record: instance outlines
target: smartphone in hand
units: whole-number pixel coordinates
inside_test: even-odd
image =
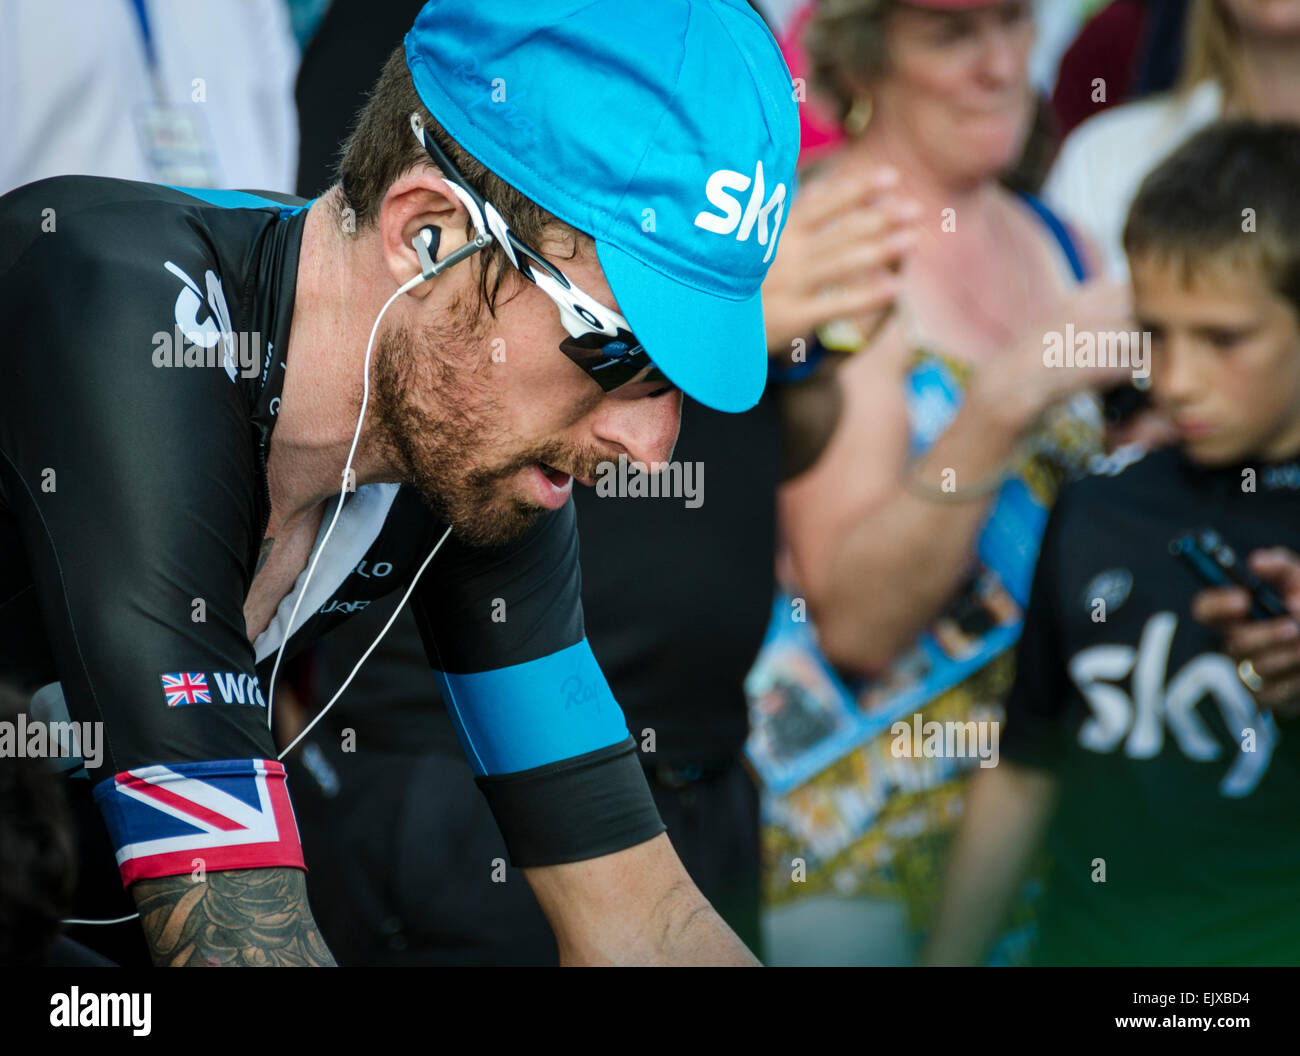
[[[1205,585],[1216,587],[1242,587],[1251,597],[1250,617],[1256,620],[1267,620],[1287,616],[1289,612],[1280,596],[1271,587],[1252,572],[1217,530],[1203,525],[1169,541],[1170,553],[1190,568]]]

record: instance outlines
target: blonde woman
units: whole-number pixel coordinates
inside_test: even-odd
[[[1102,255],[1107,273],[1120,281],[1128,276],[1121,240],[1124,219],[1143,177],[1192,135],[1220,117],[1243,116],[1300,122],[1300,0],[1193,0],[1186,27],[1184,68],[1174,92],[1107,110],[1084,123],[1067,138],[1043,190],[1050,205],[1094,240]]]

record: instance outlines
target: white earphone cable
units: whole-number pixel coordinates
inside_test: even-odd
[[[386,635],[410,597],[424,571],[452,531],[450,524],[417,571],[401,600],[379,634],[360,658],[346,679],[330,700],[312,720],[276,758],[281,760],[300,742],[330,709],[345,691],[366,660]]]
[[[361,408],[343,472],[338,502],[327,530],[311,561],[307,574],[291,612],[287,626],[283,629],[282,640],[271,675],[267,696],[268,729],[272,728],[275,683],[285,650],[294,630],[294,623],[320,558],[340,516],[351,481],[352,464],[359,442],[368,403],[370,386],[369,371],[374,341],[380,324],[389,307],[400,297],[426,280],[420,273],[398,288],[384,304],[372,326],[365,354]]]
[[[116,918],[99,920],[95,919],[69,918],[62,920],[61,923],[65,925],[109,925],[127,922],[139,918],[139,912]]]
[[[271,728],[275,681],[295,620],[320,556],[323,552],[341,512],[350,481],[349,476],[363,425],[369,394],[369,369],[374,340],[380,323],[388,308],[400,297],[426,280],[424,274],[419,274],[401,286],[388,300],[380,311],[372,327],[365,355],[362,406],[343,473],[343,481],[334,515],[308,570],[307,576],[290,616],[271,676],[270,688],[267,695],[268,729]],[[379,635],[363,655],[336,694],[304,730],[276,758],[281,759],[306,735],[342,694],[366,660],[388,631],[412,592],[421,575],[450,533],[450,525],[418,570],[401,602]],[[107,919],[66,918],[61,922],[65,925],[113,925],[138,919],[138,913]]]

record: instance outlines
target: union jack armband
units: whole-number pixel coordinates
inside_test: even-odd
[[[298,830],[287,790],[285,769],[275,760],[247,759],[150,765],[125,771],[99,783],[94,792],[112,838],[124,886],[141,879],[183,874],[199,869],[218,871],[283,866],[305,869]]]

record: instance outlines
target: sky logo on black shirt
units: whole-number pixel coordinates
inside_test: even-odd
[[[1172,642],[1180,620],[1172,611],[1154,612],[1145,622],[1137,648],[1121,643],[1097,644],[1079,651],[1068,661],[1068,674],[1092,712],[1078,729],[1078,744],[1097,753],[1121,752],[1131,760],[1158,758],[1170,739],[1184,757],[1196,762],[1211,762],[1232,754],[1218,782],[1218,792],[1229,799],[1250,796],[1267,771],[1279,734],[1272,715],[1260,711],[1240,678],[1235,664],[1225,655],[1207,651],[1195,656],[1174,672],[1168,671]],[[1230,740],[1225,745],[1199,710],[1202,703],[1216,708]]]

